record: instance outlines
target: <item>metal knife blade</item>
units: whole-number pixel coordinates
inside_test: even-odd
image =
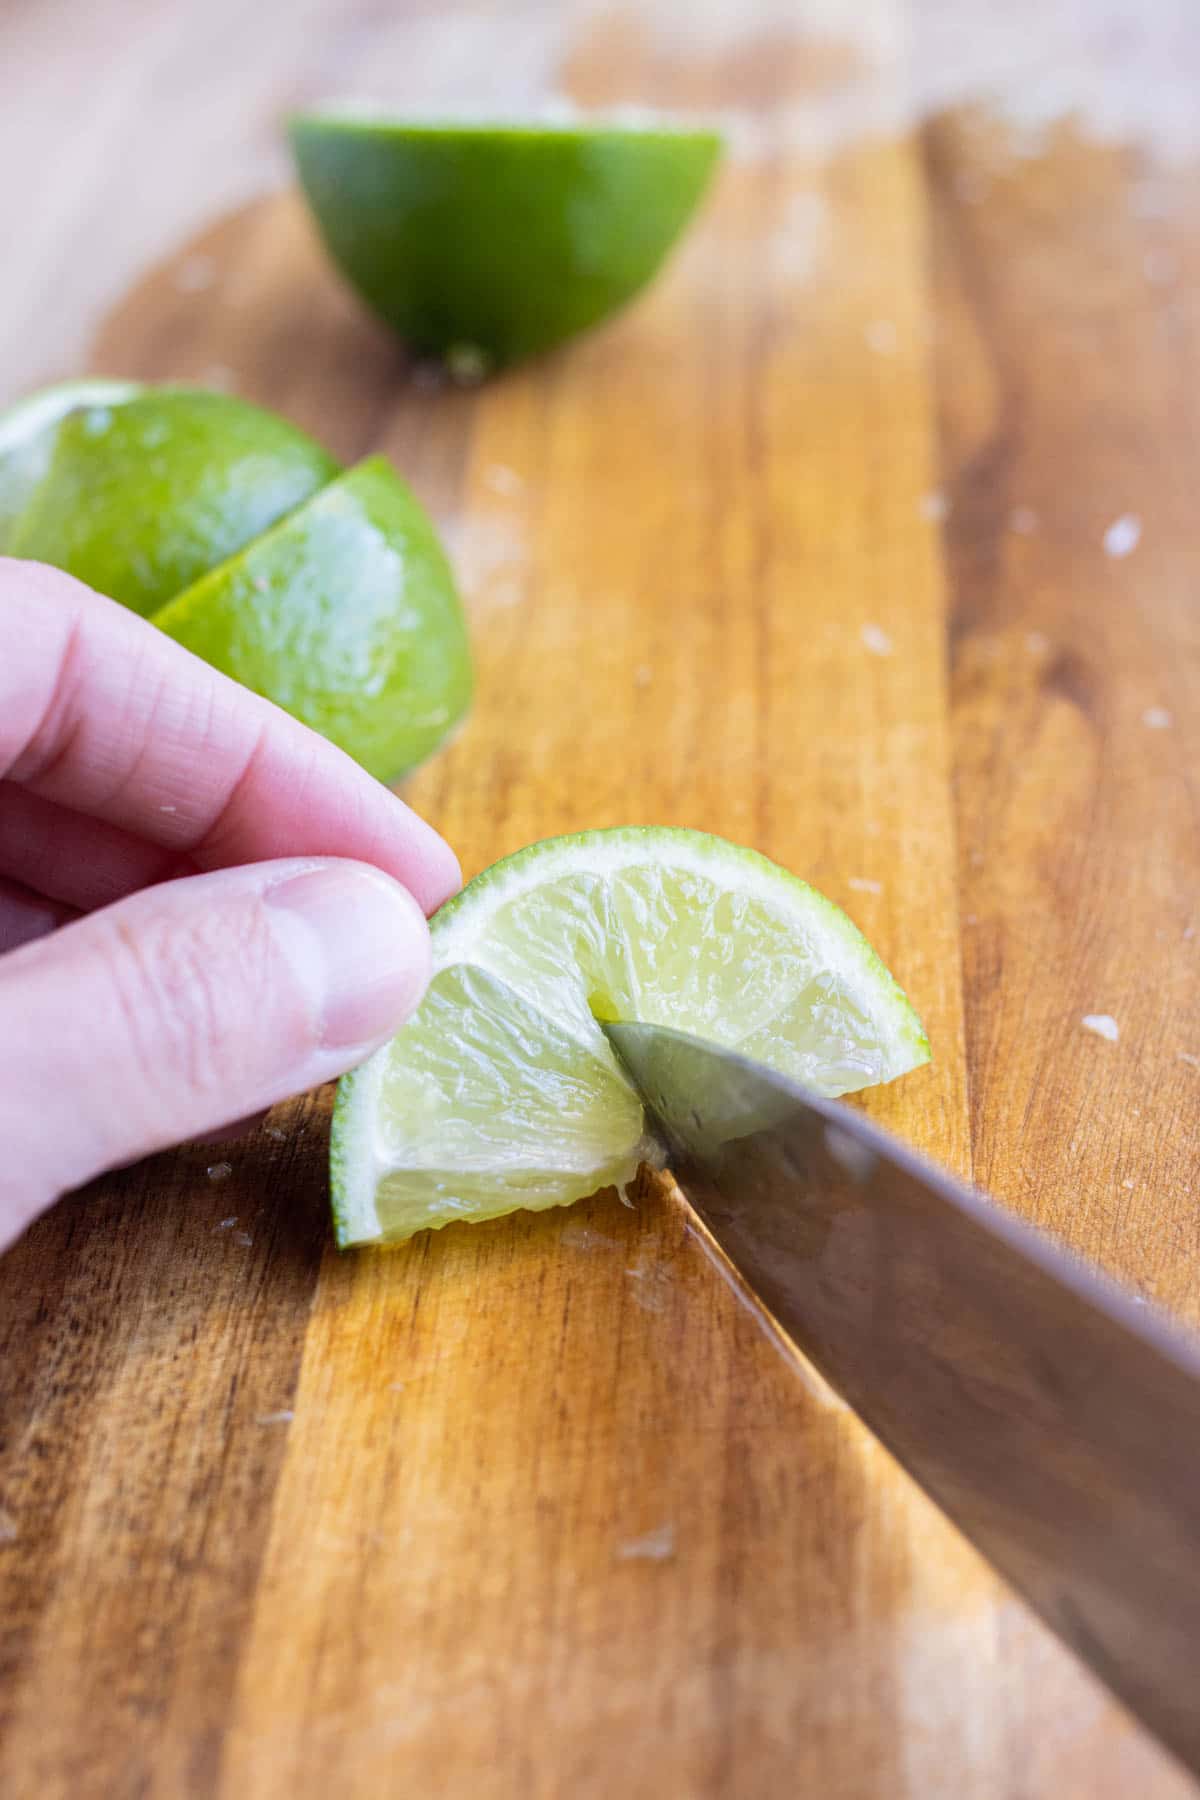
[[[731,1261],[794,1340],[926,1491],[1048,1623],[1192,1771],[1200,1774],[1200,1348],[1128,1293],[858,1115],[730,1052],[664,1028],[616,1022],[605,1033],[665,1140],[679,1185]]]

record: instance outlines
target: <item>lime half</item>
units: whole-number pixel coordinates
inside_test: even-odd
[[[471,672],[465,620],[450,570],[430,519],[384,458],[371,458],[346,474],[322,447],[289,422],[239,398],[185,386],[150,387],[121,381],[90,380],[61,385],[30,397],[0,416],[0,552],[52,563],[139,612],[196,653],[323,733],[383,781],[394,782],[434,751],[460,720],[470,700]]]
[[[11,528],[10,553],[57,566],[146,616],[218,562],[230,556],[336,475],[339,465],[291,423],[237,397],[194,388],[167,386],[79,398],[40,432],[41,475]]]
[[[369,305],[412,346],[482,370],[539,352],[608,316],[651,280],[702,198],[720,153],[720,138],[712,131],[589,124],[564,126],[393,122],[332,110],[294,118],[289,129],[299,176],[330,255]]]
[[[641,1106],[596,1020],[626,1018],[671,1026],[733,1048],[830,1096],[891,1079],[929,1059],[929,1045],[911,1005],[859,931],[831,902],[757,853],[697,832],[629,827],[548,840],[502,861],[479,876],[433,919],[434,977],[420,1009],[396,1037],[340,1083],[331,1144],[334,1219],[340,1245],[403,1239],[424,1228],[565,1204],[630,1179],[650,1149]]]

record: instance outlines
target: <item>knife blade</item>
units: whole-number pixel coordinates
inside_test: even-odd
[[[734,1266],[799,1347],[940,1507],[1054,1630],[1194,1773],[1200,1774],[1200,1346],[1125,1290],[860,1116],[722,1048],[661,1027],[621,1021],[603,1028],[664,1141],[678,1185]]]

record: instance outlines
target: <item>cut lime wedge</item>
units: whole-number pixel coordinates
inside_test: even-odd
[[[384,458],[376,456],[338,478],[153,615],[153,622],[171,637],[329,738],[381,779],[394,782],[431,753],[463,715],[470,698],[471,668],[465,620],[452,576],[430,520]]]
[[[649,1150],[642,1109],[596,1020],[624,1018],[669,1025],[738,1050],[830,1096],[891,1079],[928,1060],[929,1044],[910,1004],[859,931],[834,904],[762,856],[698,832],[629,827],[548,840],[501,861],[478,877],[433,919],[434,977],[422,1005],[398,1036],[340,1083],[331,1148],[333,1211],[340,1245],[404,1239],[423,1228],[564,1204],[630,1179]]]
[[[714,131],[586,123],[563,126],[413,122],[358,116],[342,108],[296,117],[289,128],[299,175],[329,253],[368,304],[414,348],[480,371],[541,351],[608,316],[651,280],[702,198],[720,154],[721,141]]]

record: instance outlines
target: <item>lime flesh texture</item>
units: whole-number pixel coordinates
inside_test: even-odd
[[[76,404],[43,432],[45,468],[9,533],[10,553],[55,565],[146,616],[308,498],[338,473],[338,464],[293,425],[236,397],[186,388],[134,389],[126,398]]]
[[[468,352],[487,365],[509,363],[541,351],[604,319],[650,282],[701,200],[720,154],[721,138],[710,131],[591,126],[563,128],[386,122],[327,113],[295,117],[289,131],[300,178],[330,255],[357,291],[415,350],[443,355]]]
[[[426,1227],[567,1203],[628,1179],[652,1152],[639,1102],[596,1021],[625,1018],[671,1026],[736,1049],[830,1097],[892,1078],[927,1060],[930,1048],[913,1008],[864,938],[838,907],[764,857],[697,832],[630,827],[549,840],[492,866],[434,917],[434,979],[417,1013],[394,1039],[340,1083],[331,1145],[334,1221],[340,1245],[403,1239]]]
[[[471,668],[465,622],[448,565],[430,521],[382,457],[367,460],[336,480],[154,615],[154,622],[167,634],[341,746],[381,780],[395,781],[431,753],[465,711],[470,698]]]

